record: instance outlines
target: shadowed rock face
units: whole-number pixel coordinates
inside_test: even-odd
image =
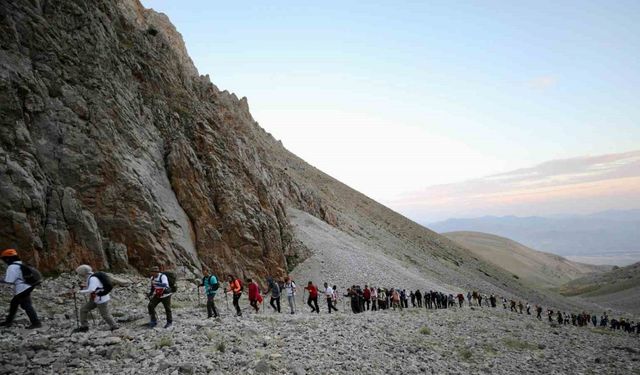
[[[165,16],[143,8],[136,0],[102,1],[31,1],[9,0],[0,2],[0,247],[16,246],[28,261],[49,272],[67,270],[84,261],[100,268],[143,270],[152,265],[183,266],[186,273],[198,274],[201,269],[241,274],[284,274],[292,237],[285,208],[290,203],[330,222],[336,218],[312,194],[289,179],[283,168],[270,162],[270,148],[284,148],[253,121],[246,101],[219,89],[198,73],[187,54],[181,37]]]

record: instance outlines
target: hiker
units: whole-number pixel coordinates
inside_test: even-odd
[[[372,311],[376,311],[378,310],[377,306],[378,294],[376,288],[372,287],[370,288],[370,292],[372,307]]]
[[[356,294],[359,306],[359,310],[360,312],[364,312],[365,310],[365,303],[364,294],[360,286],[358,284],[355,289],[356,290]]]
[[[392,302],[392,306],[394,310],[397,308],[401,308],[401,303],[400,294],[397,289],[393,289],[391,297]]]
[[[227,278],[229,285],[228,290],[227,288],[226,293],[233,293],[233,305],[236,310],[236,316],[240,317],[242,316],[242,312],[239,305],[239,301],[241,297],[243,288],[241,280],[238,278],[234,278],[234,276],[229,274]]]
[[[336,307],[334,306],[333,302],[334,296],[334,292],[333,288],[328,286],[328,283],[324,282],[324,293],[326,298],[328,309],[328,313],[330,314],[332,310],[338,311]]]
[[[307,286],[303,288],[308,291],[308,295],[307,302],[308,306],[312,308],[312,313],[315,312],[319,314],[319,309],[317,299],[318,301],[318,292],[317,287],[311,282],[313,281],[309,281]]]
[[[477,296],[478,300],[478,306],[481,307],[482,307],[482,301],[483,297],[479,292]]]
[[[214,275],[203,276],[202,284],[200,286],[204,287],[204,291],[207,297],[207,305],[206,303],[207,311],[207,319],[212,317],[217,318],[219,317],[215,304],[215,297],[219,288],[219,283],[217,277]]]
[[[464,295],[461,293],[460,292],[457,296],[457,298],[459,303],[459,307],[461,308],[463,307],[464,299]]]
[[[252,278],[247,278],[248,290],[249,291],[248,298],[251,306],[252,306],[256,313],[259,313],[259,308],[258,304],[261,302],[262,298],[260,294],[259,288],[258,284],[251,279]]]
[[[338,302],[338,290],[336,285],[333,285],[332,290],[333,288],[332,298],[333,306],[336,307]],[[337,312],[337,309],[336,310]]]
[[[386,301],[387,297],[386,294],[385,289],[381,288],[378,288],[377,291],[378,301],[378,305],[381,310],[387,309]]]
[[[520,314],[524,313],[523,312],[523,307],[524,307],[521,301],[518,301],[518,309]]]
[[[150,300],[148,304],[148,310],[150,317],[150,321],[148,324],[149,329],[157,326],[157,318],[155,310],[156,306],[160,303],[162,303],[165,310],[166,320],[165,328],[170,328],[172,324],[171,297],[172,293],[169,283],[168,276],[160,271],[160,268],[156,266],[152,268],[151,284],[150,291],[148,295]]]
[[[510,300],[510,311],[513,312],[517,312],[516,304],[515,300]]]
[[[366,311],[370,310],[371,298],[371,292],[367,284],[366,286],[366,283],[363,292],[363,296],[364,302],[366,309]],[[365,309],[362,310],[365,311]]]
[[[290,277],[285,278],[284,288],[285,290],[287,295],[287,299],[290,309],[290,313],[293,314],[295,313],[295,299],[296,285]]]
[[[10,302],[9,312],[4,322],[0,322],[0,327],[11,327],[19,306],[23,309],[29,318],[30,324],[26,329],[36,329],[41,327],[42,325],[32,304],[31,297],[31,293],[37,284],[34,285],[27,283],[27,278],[23,273],[23,269],[28,267],[22,263],[15,249],[6,249],[0,253],[0,257],[7,265],[6,273],[2,284],[14,284],[14,295]]]
[[[415,299],[416,299],[415,295],[413,291],[410,291],[409,298],[410,296],[411,303],[413,308],[417,307],[416,306],[416,302]]]
[[[531,315],[531,310],[530,312],[531,306],[528,301],[526,304],[526,311],[527,315]]]
[[[404,289],[400,292],[401,302],[401,308],[408,308],[408,296],[405,289]]]
[[[281,313],[280,299],[281,293],[281,287],[273,278],[269,277],[267,278],[268,288],[264,295],[271,293],[270,302],[271,307],[274,309],[274,312]]]
[[[353,286],[349,288],[348,287],[347,292],[344,296],[344,297],[348,297],[350,298],[350,302],[351,308],[353,313],[356,314],[361,312],[360,307],[359,301],[358,301],[356,289],[355,285],[351,285]]]
[[[417,303],[417,305],[420,309],[422,306],[422,294],[419,289],[414,293],[415,295],[416,301]]]
[[[556,319],[558,324],[561,325],[563,324],[563,319],[564,321],[562,313],[559,311],[557,311],[557,314]]]
[[[536,318],[540,320],[542,320],[542,316],[541,316],[543,308],[542,310],[542,307],[540,305],[536,305],[536,311],[537,315]]]
[[[591,319],[593,326],[596,327],[597,325],[597,316],[594,314]]]
[[[81,294],[90,294],[89,299],[80,309],[80,327],[73,330],[73,333],[84,332],[89,331],[88,316],[91,311],[97,308],[102,318],[109,326],[111,331],[119,329],[112,316],[109,311],[108,303],[110,299],[110,291],[112,287],[107,275],[101,272],[93,273],[92,268],[88,265],[84,264],[77,267],[75,271],[79,277],[85,281],[86,288],[77,292]]]
[[[467,300],[470,307],[471,307],[472,303],[472,293],[469,291],[467,294]]]

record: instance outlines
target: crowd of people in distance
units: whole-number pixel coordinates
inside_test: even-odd
[[[400,310],[414,308],[437,309],[460,309],[467,305],[472,308],[497,308],[499,298],[503,309],[520,314],[535,315],[538,320],[546,319],[553,324],[585,327],[591,325],[640,335],[640,324],[623,318],[610,318],[606,312],[599,317],[584,311],[576,314],[548,308],[543,315],[544,307],[489,294],[489,296],[475,291],[453,294],[430,290],[417,290],[408,292],[404,289],[353,285],[345,290],[344,294],[339,293],[337,286],[325,282],[321,288],[310,280],[301,290],[303,303],[306,297],[306,305],[311,309],[311,313],[320,314],[318,300],[321,294],[326,301],[327,313],[338,312],[338,301],[342,300],[344,309],[348,298],[350,310],[356,315],[367,311]],[[33,306],[30,294],[43,278],[35,268],[22,262],[15,249],[6,249],[0,253],[0,257],[8,265],[3,283],[14,285],[14,296],[11,300],[7,317],[0,326],[11,327],[19,307],[25,311],[31,323],[26,329],[40,328],[42,324]],[[109,276],[103,272],[94,272],[89,265],[80,265],[75,271],[81,281],[82,289],[72,291],[75,303],[77,293],[89,296],[77,315],[77,326],[73,332],[85,332],[89,330],[88,315],[96,308],[111,330],[119,329],[110,312],[109,306],[110,296],[113,286]],[[290,315],[299,311],[296,302],[298,287],[290,277],[279,280],[268,276],[265,289],[261,288],[256,281],[250,278],[246,279],[250,309],[259,314],[265,297],[269,295],[269,304],[275,313],[281,313],[281,297],[286,296]],[[158,321],[156,305],[163,304],[166,320],[165,329],[173,325],[171,298],[178,289],[176,275],[154,266],[151,270],[147,307],[149,316],[148,328],[156,328]],[[207,318],[216,318],[220,316],[215,299],[220,291],[224,294],[228,309],[228,295],[231,295],[236,317],[243,316],[240,301],[245,289],[243,281],[231,275],[226,276],[227,287],[225,289],[216,275],[205,275],[199,283],[198,292],[203,288],[206,299]]]

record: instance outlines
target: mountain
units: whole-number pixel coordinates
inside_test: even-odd
[[[99,1],[31,2],[14,0],[0,2],[0,175],[0,247],[16,247],[26,259],[47,273],[61,273],[85,262],[104,270],[145,273],[152,264],[177,271],[181,279],[193,279],[205,272],[253,277],[262,282],[267,275],[282,276],[291,273],[299,280],[325,280],[344,287],[353,283],[435,289],[451,292],[476,289],[507,297],[524,298],[551,306],[584,307],[555,293],[534,289],[504,271],[470,254],[465,248],[408,219],[330,177],[289,152],[251,117],[247,99],[217,88],[207,77],[199,75],[189,56],[181,37],[165,15],[143,7],[137,0]]]
[[[612,267],[588,265],[570,261],[558,255],[538,251],[506,238],[479,232],[448,232],[443,235],[466,248],[472,253],[485,261],[493,264],[504,269],[515,277],[522,279],[538,287],[549,288],[557,287],[571,280],[593,273],[601,273]]]
[[[456,231],[474,231],[488,233],[509,238],[532,248],[565,256],[622,256],[626,254],[631,254],[629,258],[640,259],[640,210],[631,210],[627,211],[610,211],[588,215],[583,215],[548,217],[525,217],[507,216],[501,217],[489,216],[465,219],[452,219],[428,225],[434,230],[441,233]]]
[[[567,296],[577,296],[592,302],[605,306],[610,306],[622,310],[636,313],[640,313],[640,262],[624,267],[617,267],[609,271],[604,273],[588,275],[571,281],[567,283],[560,288],[560,292]]]

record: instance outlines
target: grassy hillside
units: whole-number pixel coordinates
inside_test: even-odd
[[[570,281],[559,288],[560,293],[566,296],[576,297],[583,300],[620,310],[638,313],[640,312],[640,262],[629,266],[617,268],[601,274],[594,274]]]
[[[503,237],[479,232],[451,232],[443,234],[448,238],[468,249],[472,254],[505,270],[514,277],[528,282],[538,287],[547,288],[557,287],[567,282],[591,273],[605,271],[607,267],[583,264],[570,261],[560,256],[531,249],[519,243]]]

